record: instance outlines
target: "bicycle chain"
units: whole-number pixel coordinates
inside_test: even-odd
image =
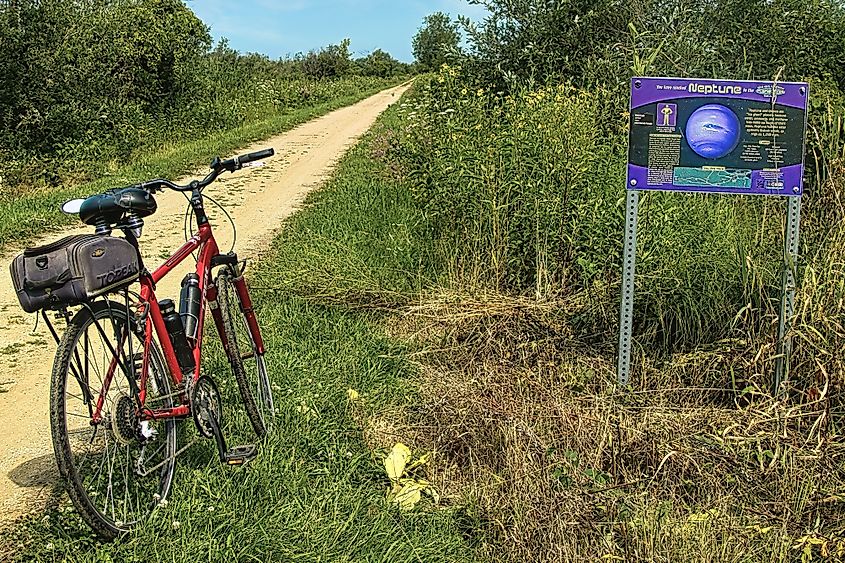
[[[178,456],[182,454],[199,441],[199,438],[194,438],[192,441],[178,450],[171,456],[166,458],[156,465],[149,469],[145,469],[143,465],[143,456],[139,457],[135,462],[136,468],[136,473],[143,478],[147,477],[170,461],[175,461]]]
[[[178,456],[182,454],[199,441],[199,438],[193,438],[191,442],[179,449],[171,456],[166,458],[151,468],[147,469],[144,467],[143,454],[135,461],[135,469],[137,474],[142,478],[147,477],[170,461],[175,461]],[[184,388],[169,394],[155,397],[154,401],[161,401],[172,398],[180,397],[184,393],[189,395],[193,382],[193,378],[186,378]]]

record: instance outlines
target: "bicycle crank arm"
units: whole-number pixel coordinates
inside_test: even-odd
[[[227,451],[225,439],[220,428],[214,412],[210,410],[206,410],[201,414],[206,420],[212,431],[216,446],[218,451],[220,462],[229,465],[242,465],[252,460],[257,456],[258,450],[257,445],[251,444],[236,446]]]

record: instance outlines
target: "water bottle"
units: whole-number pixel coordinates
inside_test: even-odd
[[[179,315],[184,326],[184,331],[186,338],[192,341],[196,340],[198,330],[201,299],[201,292],[199,286],[199,276],[195,273],[190,273],[185,276],[182,282],[180,297]]]
[[[182,370],[183,374],[193,372],[196,366],[192,350],[188,343],[184,330],[181,318],[175,309],[175,306],[172,300],[166,299],[159,301],[159,305],[167,331],[168,331],[178,364]]]

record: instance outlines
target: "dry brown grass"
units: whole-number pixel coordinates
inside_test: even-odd
[[[811,386],[774,400],[761,394],[752,374],[772,365],[768,353],[750,354],[743,342],[724,342],[709,349],[657,361],[642,359],[637,383],[629,391],[616,388],[612,344],[573,334],[568,321],[581,305],[575,301],[551,303],[493,295],[479,298],[439,294],[408,308],[388,326],[391,334],[412,342],[419,365],[421,398],[405,415],[406,424],[387,433],[413,437],[415,447],[435,452],[434,477],[447,498],[463,510],[467,537],[485,558],[498,561],[576,561],[602,559],[633,561],[782,561],[844,556],[845,552],[845,444],[840,429],[844,419],[841,399],[830,386]]]

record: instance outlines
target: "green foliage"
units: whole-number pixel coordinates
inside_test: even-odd
[[[350,41],[347,37],[338,45],[330,45],[318,51],[313,51],[307,54],[302,60],[302,69],[305,76],[316,79],[322,79],[343,76],[349,73],[352,63],[349,50]]]
[[[212,49],[208,29],[181,0],[131,0],[53,1],[22,0],[0,3],[0,57],[4,62],[4,73],[0,80],[0,195],[13,198],[35,187],[52,187],[77,183],[106,174],[145,151],[272,118],[280,113],[316,105],[341,96],[347,85],[336,85],[356,75],[346,41],[296,59],[274,61],[261,54],[238,54],[224,40]],[[400,65],[384,66],[384,58],[378,56],[366,77],[388,78],[408,71]]]
[[[835,82],[840,88],[845,87],[845,6],[831,0],[647,0],[643,2],[625,2],[618,0],[564,0],[553,2],[542,0],[471,0],[486,7],[491,15],[478,25],[463,19],[474,56],[470,61],[476,74],[484,80],[502,83],[533,79],[543,82],[551,77],[563,78],[583,87],[603,86],[618,87],[625,85],[630,74],[795,80],[805,78]]]
[[[409,135],[404,141],[416,198],[431,219],[438,235],[445,238],[466,276],[493,283],[498,289],[540,287],[551,283],[550,272],[557,283],[567,278],[577,236],[567,231],[576,210],[572,201],[601,206],[605,187],[591,182],[590,172],[604,155],[600,149],[598,132],[594,128],[596,99],[584,93],[574,94],[568,86],[532,92],[526,90],[503,97],[464,87],[459,68],[445,67],[433,81],[419,89],[416,111],[409,117]]]
[[[603,108],[614,95],[604,90],[584,91],[565,86],[515,90],[506,95],[468,88],[460,69],[447,67],[418,90],[399,153],[408,165],[417,204],[424,210],[443,249],[442,261],[451,265],[452,283],[461,287],[488,289],[544,298],[581,295],[587,305],[578,321],[586,331],[611,331],[616,322],[623,222],[625,144],[621,122],[613,133],[602,127]],[[692,345],[725,337],[725,324],[747,303],[753,312],[740,328],[753,328],[758,314],[769,311],[777,280],[777,202],[760,199],[648,194],[642,200],[639,272],[648,272],[638,291],[638,334],[665,345]]]
[[[59,161],[74,156],[109,157],[107,146],[117,154],[125,154],[150,123],[149,115],[166,107],[181,95],[187,69],[194,65],[211,42],[206,27],[178,0],[111,1],[95,3],[69,1],[39,2],[24,0],[0,6],[0,57],[4,62],[4,74],[0,86],[0,145],[14,155],[55,155]],[[71,162],[46,171],[43,180],[53,183]]]
[[[422,70],[435,70],[445,63],[452,63],[460,57],[460,35],[457,22],[452,21],[448,15],[442,12],[436,12],[425,17],[423,24],[413,39],[412,44],[414,56]]]
[[[410,70],[410,66],[395,59],[388,53],[380,49],[376,49],[365,57],[356,60],[357,70],[363,76],[371,76],[383,78],[391,77],[403,74],[408,74]]]

